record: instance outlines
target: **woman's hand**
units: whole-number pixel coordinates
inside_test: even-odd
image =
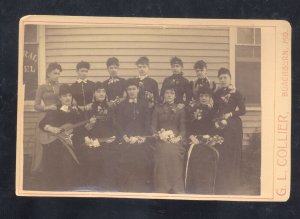
[[[89,123],[94,125],[96,123],[97,119],[95,116],[92,116],[89,121]]]
[[[92,139],[90,139],[87,135],[84,139],[85,141],[85,145],[90,146],[92,143]]]
[[[91,130],[94,126],[97,120],[95,116],[91,117],[89,121],[85,126],[85,127],[87,130]]]
[[[114,136],[111,137],[104,142],[109,143],[113,143],[111,142],[115,141],[116,137]]]
[[[138,139],[137,142],[139,144],[144,143],[146,139],[145,137],[138,136],[137,139]]]
[[[193,145],[194,144],[199,144],[200,143],[196,136],[192,135],[189,137]]]
[[[177,143],[181,141],[181,136],[178,136],[170,139],[170,143]]]
[[[126,134],[125,136],[124,134],[123,139],[126,143],[130,143],[130,139]]]
[[[46,125],[44,129],[44,130],[49,132],[53,134],[57,134],[61,132],[62,130],[59,128],[48,125]]]
[[[223,116],[224,119],[226,120],[230,118],[231,116],[232,118],[232,113],[225,113]]]

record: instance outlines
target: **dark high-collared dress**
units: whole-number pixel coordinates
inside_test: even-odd
[[[89,80],[77,80],[76,82],[71,85],[71,91],[73,98],[76,102],[79,107],[83,107],[93,102],[93,98],[94,90],[95,83]],[[83,118],[81,119],[87,119],[88,115],[88,114],[84,109],[84,113],[82,115]]]
[[[219,134],[224,138],[224,143],[217,148],[219,152],[220,156],[219,161],[217,178],[216,185],[216,194],[232,194],[236,192],[240,183],[241,160],[242,152],[243,129],[242,122],[240,116],[246,114],[245,106],[245,102],[244,98],[240,92],[236,90],[232,94],[228,88],[221,88],[215,93],[213,97],[214,101],[214,106],[217,116],[227,113],[232,113],[232,117],[227,120],[228,125],[223,129],[219,130]]]
[[[159,92],[158,85],[157,81],[152,78],[148,76],[144,78],[141,78],[137,77],[136,79],[139,85],[139,97],[140,99],[145,101],[148,102],[147,96],[146,93],[149,92],[152,94],[153,94],[154,103],[158,103],[159,101]]]
[[[156,106],[153,112],[152,119],[152,127],[153,133],[156,133],[162,129],[168,130],[172,130],[176,136],[180,135],[182,137],[182,141],[175,143],[169,143],[157,140],[154,151],[154,191],[164,193],[184,193],[184,165],[185,147],[183,146],[183,142],[185,138],[186,127],[185,126],[186,123],[185,118],[185,112],[184,108],[180,108],[177,104],[172,104],[164,103]]]
[[[41,189],[44,190],[59,191],[74,190],[78,189],[79,183],[79,165],[61,141],[57,139],[52,142],[48,144],[43,145],[43,166],[43,170],[41,184]],[[54,127],[59,127],[67,123],[71,124],[75,124],[80,121],[81,117],[79,111],[72,110],[69,112],[62,111],[59,105],[58,110],[48,111],[46,115],[39,125],[40,129],[44,130],[45,125],[50,125]],[[81,139],[79,136],[81,132],[81,128],[79,127],[73,130],[73,137],[72,135],[73,146],[72,147],[78,159],[78,152],[76,147],[76,143]]]
[[[115,100],[117,97],[122,98],[123,98],[124,93],[126,89],[126,80],[123,78],[116,76],[118,77],[111,78],[113,77],[110,77],[106,80],[103,82],[106,92],[108,100],[109,101]]]
[[[147,139],[145,143],[137,144],[131,144],[127,143],[122,140],[124,135],[130,136],[148,136],[151,134],[150,127],[150,120],[151,114],[146,103],[137,99],[137,103],[130,103],[128,99],[119,104],[117,110],[117,125],[121,143],[118,148],[118,152],[119,156],[118,161],[118,180],[117,180],[119,191],[126,192],[152,192],[152,175],[153,168],[152,147]]]
[[[102,191],[116,191],[116,183],[115,179],[116,175],[116,165],[118,158],[116,152],[116,146],[118,146],[116,141],[109,143],[101,142],[101,140],[112,137],[117,135],[114,111],[104,102],[95,101],[92,106],[92,109],[89,113],[89,119],[94,115],[97,119],[95,124],[91,130],[85,132],[83,137],[87,136],[93,140],[97,139],[100,140],[100,146],[98,147],[90,147],[84,144],[80,145],[82,165],[82,187],[89,189],[94,189]]]
[[[184,77],[182,73],[180,74],[174,74],[164,79],[161,90],[160,95],[161,93],[161,98],[163,101],[163,96],[164,92],[169,85],[171,85],[175,87],[175,91],[176,95],[175,103],[181,103],[188,104],[192,98],[193,96],[192,90],[190,86],[189,81]]]
[[[94,87],[95,83],[89,80],[80,81],[79,83],[79,80],[77,81],[71,85],[71,89],[72,95],[79,107],[80,106],[84,106],[93,102]]]
[[[198,100],[198,92],[200,88],[208,88],[214,91],[216,88],[216,83],[214,81],[210,81],[207,77],[203,78],[199,78],[193,81],[190,81],[190,86],[193,93],[193,96],[195,100]]]
[[[205,194],[213,194],[215,187],[216,174],[218,158],[218,151],[214,148],[206,145],[202,143],[196,145],[190,144],[189,149],[187,154],[186,175],[185,177],[186,193]],[[215,130],[213,124],[214,111],[206,105],[197,102],[193,105],[189,105],[186,110],[187,122],[187,136],[196,135],[215,135]]]

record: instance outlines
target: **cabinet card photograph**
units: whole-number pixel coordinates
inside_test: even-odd
[[[148,18],[41,16],[29,15],[20,19],[19,44],[18,116],[16,172],[16,194],[20,196],[95,197],[159,199],[255,201],[286,201],[290,195],[291,135],[291,27],[287,21]]]

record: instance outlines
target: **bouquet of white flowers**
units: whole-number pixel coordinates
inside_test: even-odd
[[[177,138],[172,130],[168,130],[162,129],[158,132],[158,135],[159,139],[165,142],[172,143],[177,143],[181,140],[181,136],[177,136]]]
[[[96,148],[100,147],[100,143],[98,139],[97,138],[95,139],[89,138],[87,135],[84,139],[85,141],[85,145],[89,147],[90,148]]]
[[[227,125],[228,124],[226,119],[218,118],[214,120],[215,127],[218,129],[224,129]]]
[[[203,115],[202,116],[203,112],[201,109],[196,109],[193,114],[194,114],[194,119],[197,120],[201,120]]]
[[[199,135],[200,136],[197,136],[198,141],[199,139],[199,143],[203,143],[207,145],[212,146],[216,144],[222,144],[224,142],[224,138],[218,135],[211,136],[209,135]]]

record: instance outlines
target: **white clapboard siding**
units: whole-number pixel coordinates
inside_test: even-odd
[[[165,77],[171,75],[170,65],[169,62],[172,56],[178,56],[184,61],[184,75],[191,80],[195,74],[193,66],[196,61],[201,59],[206,61],[208,65],[208,74],[212,80],[216,80],[218,68],[225,67],[229,68],[229,28],[219,27],[187,28],[183,28],[133,27],[112,27],[90,26],[46,26],[45,34],[46,50],[46,62],[47,66],[51,62],[59,62],[62,66],[63,70],[60,80],[63,83],[72,83],[76,78],[75,68],[77,63],[83,60],[91,63],[91,69],[89,73],[90,79],[94,81],[104,81],[108,76],[106,68],[106,61],[109,57],[116,56],[120,61],[120,76],[126,78],[136,76],[137,72],[135,62],[140,56],[147,56],[150,60],[150,75],[157,80],[160,86]]]

